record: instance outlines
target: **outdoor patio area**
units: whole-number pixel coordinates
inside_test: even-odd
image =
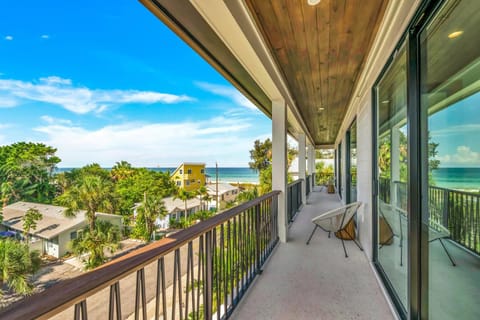
[[[234,319],[379,319],[383,320],[395,319],[377,281],[367,258],[355,245],[351,240],[345,242],[349,257],[345,258],[340,240],[333,236],[329,239],[327,233],[318,229],[307,247],[305,243],[313,228],[311,219],[321,213],[342,205],[336,194],[327,194],[325,188],[315,187],[308,197],[308,202],[298,214],[289,231],[288,243],[279,245],[261,274],[253,284],[248,293],[234,314]]]

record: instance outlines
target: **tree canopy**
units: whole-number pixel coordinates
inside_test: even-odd
[[[61,160],[55,154],[57,149],[41,143],[21,142],[9,145],[0,147],[0,192],[1,200],[4,206],[14,202],[22,200],[43,203],[50,203],[55,195],[55,188],[51,180],[52,175],[56,166]]]

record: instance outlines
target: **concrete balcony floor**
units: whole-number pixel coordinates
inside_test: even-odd
[[[308,247],[305,243],[313,228],[311,219],[323,212],[340,206],[341,204],[336,195],[330,195],[317,188],[309,195],[308,204],[304,206],[289,230],[289,241],[279,245],[265,266],[263,272],[254,283],[234,314],[234,319],[310,319],[366,319],[370,320],[379,319],[384,320],[395,319],[377,281],[366,256],[350,241],[345,242],[349,256],[345,258],[340,240],[333,236],[329,239],[327,233],[318,229]]]

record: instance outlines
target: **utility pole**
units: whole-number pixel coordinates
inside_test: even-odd
[[[216,209],[218,213],[219,210],[219,206],[218,189],[218,162],[216,162]]]

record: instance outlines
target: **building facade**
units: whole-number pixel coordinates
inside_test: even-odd
[[[192,191],[196,190],[202,186],[205,186],[206,180],[205,163],[183,163],[172,173],[171,178],[175,183],[178,188],[182,188],[188,191]]]

